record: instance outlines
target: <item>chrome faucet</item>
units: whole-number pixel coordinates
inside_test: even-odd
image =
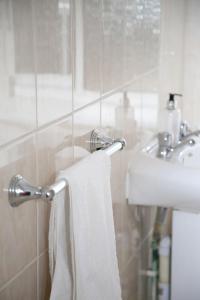
[[[191,134],[193,133],[188,134],[181,139],[176,145],[172,145],[172,135],[167,132],[160,132],[162,133],[158,133],[158,142],[159,146],[158,148],[157,157],[164,159],[170,159],[174,151],[187,145],[193,146],[195,144],[195,140],[189,137],[195,135],[195,133]],[[200,130],[199,133],[200,135]]]
[[[187,122],[182,122],[180,128],[180,133],[179,140],[182,141],[189,138],[193,136],[200,136],[200,130],[192,131],[188,125]]]
[[[157,155],[160,158],[166,159],[169,158],[170,155],[172,151],[171,152],[172,146],[172,135],[167,132],[162,132],[158,133],[158,146],[159,144]]]

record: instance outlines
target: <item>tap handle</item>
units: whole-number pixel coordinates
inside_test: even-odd
[[[165,147],[171,147],[172,143],[172,135],[167,132],[162,132],[158,133],[158,135],[159,145]]]
[[[180,129],[180,139],[184,138],[186,136],[190,133],[191,133],[191,130],[187,122],[186,121],[182,121],[184,122],[181,122]]]

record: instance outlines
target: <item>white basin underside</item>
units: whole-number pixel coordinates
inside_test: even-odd
[[[141,151],[134,155],[128,174],[128,198],[130,204],[145,205],[153,205],[167,207],[172,207],[178,209],[189,211],[200,211],[200,146],[194,146],[194,149],[188,149],[178,157],[176,158],[176,162],[170,162],[162,160],[143,151]]]

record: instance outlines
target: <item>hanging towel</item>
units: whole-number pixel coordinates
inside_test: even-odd
[[[52,287],[50,300],[121,300],[121,292],[118,265],[117,260],[111,194],[110,185],[110,157],[103,151],[100,151],[88,156],[80,161],[75,165],[65,171],[60,172],[59,177],[66,180],[68,184],[69,194],[69,201],[67,198],[67,189],[55,196],[52,205],[50,220],[49,241],[49,248],[50,270],[52,281]]]

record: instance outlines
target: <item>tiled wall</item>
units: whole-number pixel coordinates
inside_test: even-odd
[[[139,273],[142,249],[146,249],[146,243],[150,229],[151,209],[141,210],[128,206],[125,197],[125,177],[128,160],[134,147],[156,129],[159,104],[158,92],[160,33],[160,0],[154,0],[36,0],[0,0],[0,7],[0,179],[0,300],[41,300],[48,299],[49,287],[47,240],[48,234],[49,204],[35,200],[16,208],[10,208],[7,199],[7,190],[10,178],[18,172],[35,185],[44,185],[53,183],[57,172],[66,167],[87,154],[88,145],[87,140],[92,128],[101,127],[110,135],[127,137],[128,145],[126,150],[112,157],[112,182],[113,202],[120,273],[123,295],[123,300],[137,300],[144,289]],[[122,101],[124,91],[128,92],[131,107],[128,112]]]
[[[179,100],[179,105],[183,113],[183,119],[187,120],[192,128],[200,128],[200,103],[199,99],[200,91],[200,75],[198,65],[199,60],[200,62],[200,31],[198,30],[200,23],[199,18],[200,2],[196,0],[187,1],[189,0],[167,0],[169,1],[162,0],[161,5],[161,24],[160,47],[159,81],[160,107],[163,108],[166,102],[167,94],[171,91],[181,92],[183,94],[183,98]]]
[[[190,123],[194,127],[200,128],[200,82],[200,72],[198,67],[200,60],[200,33],[199,29],[200,21],[199,16],[200,6],[200,2],[196,0],[186,1],[185,10],[185,19],[184,24],[185,24],[184,47],[184,72],[183,83],[184,105],[184,116]]]

